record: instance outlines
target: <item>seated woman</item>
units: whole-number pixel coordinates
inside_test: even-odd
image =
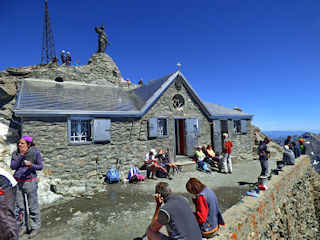
[[[205,159],[205,155],[201,148],[200,144],[199,146],[196,146],[195,157],[197,162],[203,161]]]
[[[207,187],[196,178],[190,178],[186,184],[186,188],[188,192],[196,196],[197,197],[192,199],[195,205],[196,212],[194,213],[200,227],[203,237],[209,237],[219,230],[219,226],[220,226],[225,224],[221,213],[219,209],[218,202],[217,198],[214,192]]]
[[[209,163],[212,167],[218,167],[218,164],[219,162],[217,158],[215,158],[215,153],[212,148],[210,144],[206,147],[206,157],[205,161]]]
[[[288,145],[284,145],[284,147],[283,160],[284,164],[289,165],[294,165],[295,163],[295,157],[293,152],[289,147]]]
[[[147,171],[147,178],[150,178],[150,174],[151,172],[151,177],[152,179],[156,179],[156,171],[160,170],[164,172],[165,173],[167,173],[167,170],[159,164],[158,159],[154,156],[156,156],[156,152],[155,149],[151,149],[149,153],[146,154],[146,158],[144,162],[144,167],[143,165],[142,168],[145,167]]]

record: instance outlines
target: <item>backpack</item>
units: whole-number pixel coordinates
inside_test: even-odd
[[[140,181],[144,181],[145,180],[145,176],[141,175],[137,167],[135,166],[129,169],[128,175],[128,179],[130,183],[136,183]]]
[[[119,173],[116,169],[112,168],[110,168],[107,172],[105,177],[105,181],[111,184],[111,183],[115,183],[120,182],[120,178]]]

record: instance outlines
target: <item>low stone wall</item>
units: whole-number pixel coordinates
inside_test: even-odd
[[[234,240],[239,239],[314,239],[320,239],[319,222],[320,224],[320,176],[313,170],[308,156],[301,156],[297,161],[295,166],[286,166],[284,170],[279,176],[274,175],[268,185],[268,190],[262,192],[258,198],[246,197],[239,203],[228,210],[223,214],[226,226],[221,229],[218,236],[212,239],[230,239]]]

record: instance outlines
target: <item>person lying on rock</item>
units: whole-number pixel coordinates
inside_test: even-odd
[[[189,240],[202,240],[201,232],[198,224],[196,220],[188,203],[184,197],[179,195],[174,195],[172,190],[167,182],[159,182],[155,187],[155,192],[154,199],[155,197],[156,207],[155,212],[151,223],[147,229],[146,234],[149,240],[176,240],[180,239]],[[168,235],[159,232],[162,226],[166,226]]]

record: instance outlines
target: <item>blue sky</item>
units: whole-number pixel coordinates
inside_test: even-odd
[[[86,0],[48,0],[51,21],[57,54],[63,49],[70,51],[74,60],[79,60],[80,64],[86,64],[91,55],[97,50],[97,37],[93,27],[103,23],[111,44],[106,51],[115,61],[124,77],[136,82],[142,78],[145,82],[175,71],[177,62],[181,62],[184,75],[203,100],[231,107],[237,106],[247,112],[255,115],[253,123],[265,130],[301,130],[320,129],[319,91],[320,83],[320,0],[230,0],[172,1],[120,0],[116,1]],[[15,66],[34,65],[40,63],[44,7],[44,1],[0,0],[0,44],[1,48],[0,61],[0,70]]]

